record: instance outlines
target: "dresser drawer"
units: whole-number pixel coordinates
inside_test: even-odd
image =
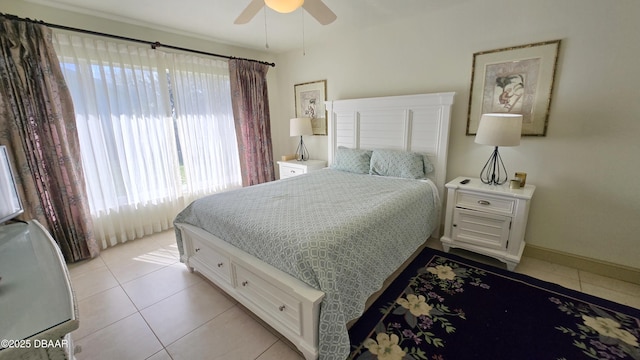
[[[215,275],[230,284],[232,283],[231,278],[231,263],[228,257],[218,252],[203,242],[196,238],[192,238],[193,253],[191,257]]]
[[[285,165],[280,165],[280,177],[283,178],[291,177],[303,174],[305,173],[305,169],[302,168]]]
[[[271,317],[280,322],[297,335],[301,335],[301,319],[300,314],[301,302],[297,299],[289,295],[280,289],[244,267],[234,264],[236,276],[238,294],[244,297]]]
[[[503,197],[496,197],[479,193],[473,193],[462,191],[458,191],[456,197],[456,207],[485,211],[508,215],[513,215],[515,208],[516,200]]]

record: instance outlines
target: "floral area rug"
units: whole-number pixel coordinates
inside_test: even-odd
[[[581,293],[527,276],[496,268],[432,249],[425,249],[350,329],[352,352],[349,359],[366,360],[372,359],[391,360],[532,359],[572,360],[577,359],[640,359],[640,310]]]

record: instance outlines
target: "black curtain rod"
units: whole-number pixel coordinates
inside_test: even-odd
[[[53,28],[71,31],[100,36],[140,43],[148,45],[153,49],[161,47],[204,55],[228,59],[237,59],[255,62],[275,67],[275,63],[268,62],[252,59],[242,58],[212,53],[198,50],[163,44],[158,41],[154,42],[105,33],[71,27],[67,26],[48,23],[40,20],[34,20],[27,18],[21,18],[15,15],[5,14],[0,12],[0,15],[7,17],[8,19],[22,21],[44,25]]]

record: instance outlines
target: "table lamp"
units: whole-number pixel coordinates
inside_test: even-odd
[[[300,140],[296,152],[296,157],[298,161],[305,161],[309,159],[309,154],[303,141],[303,135],[313,135],[313,132],[310,118],[294,118],[290,120],[290,136],[300,136]]]
[[[500,185],[505,183],[508,179],[507,172],[498,150],[498,146],[516,146],[520,144],[522,124],[522,115],[517,114],[499,113],[482,114],[475,139],[475,143],[494,146],[494,151],[482,169],[480,176],[481,181],[486,184],[493,185]]]

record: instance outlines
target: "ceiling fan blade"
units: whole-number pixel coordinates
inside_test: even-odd
[[[322,0],[304,0],[303,8],[321,24],[326,25],[331,23],[336,20],[337,16],[330,8],[326,6]]]
[[[246,24],[263,8],[264,4],[264,0],[252,0],[247,6],[241,13],[234,22],[234,24]]]

